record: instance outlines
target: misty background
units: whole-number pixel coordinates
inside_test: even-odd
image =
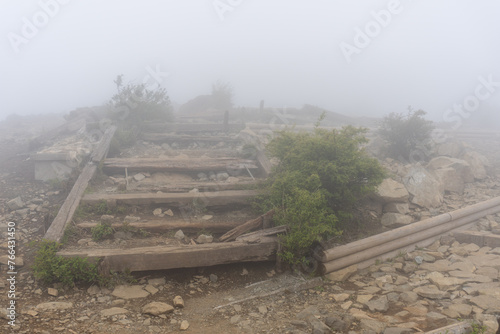
[[[497,121],[500,108],[500,45],[497,40],[500,29],[500,2],[493,0],[478,1],[450,0],[433,1],[315,0],[251,0],[150,0],[64,1],[48,0],[32,1],[0,0],[0,46],[2,58],[0,65],[0,120],[13,113],[20,115],[69,112],[75,108],[97,106],[107,102],[117,90],[113,81],[118,74],[123,74],[125,82],[155,84],[151,71],[160,72],[160,85],[165,87],[172,102],[178,106],[201,94],[210,94],[212,84],[218,80],[229,83],[233,90],[235,107],[258,107],[262,99],[267,107],[299,107],[309,104],[351,116],[381,117],[391,112],[406,112],[408,106],[426,111],[428,119],[445,122],[446,111],[473,94],[483,76],[499,83],[497,88],[474,109],[474,117]],[[361,29],[365,44],[347,58],[341,46],[354,46]],[[38,19],[39,28],[30,31],[26,26]],[[44,16],[44,7],[53,12]],[[384,24],[377,23],[376,18],[385,19]]]

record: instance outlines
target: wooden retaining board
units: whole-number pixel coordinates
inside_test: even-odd
[[[456,240],[461,243],[473,243],[481,247],[486,246],[494,248],[500,247],[500,235],[495,235],[490,232],[478,231],[460,231],[453,234]]]
[[[227,136],[199,136],[183,135],[179,135],[160,133],[145,133],[141,136],[143,140],[155,142],[217,142],[234,143],[238,143],[242,141],[241,139],[233,137]]]
[[[202,192],[211,192],[229,190],[236,190],[255,189],[259,187],[263,182],[256,180],[254,181],[240,181],[235,183],[217,182],[190,182],[175,184],[156,184],[152,186],[149,184],[140,184],[134,185],[134,189],[142,190],[143,189],[153,189],[156,191],[161,191],[167,193],[179,193],[188,192],[195,188]]]
[[[241,123],[240,124],[236,123],[223,124],[223,123],[218,124],[208,123],[156,123],[146,122],[144,126],[148,132],[176,132],[189,133],[212,132],[238,132],[244,129],[245,125]],[[220,119],[220,116],[217,117]]]
[[[102,272],[107,273],[111,270],[116,271],[122,271],[129,270],[133,272],[139,271],[160,270],[183,268],[205,267],[209,266],[232,263],[266,261],[274,260],[278,245],[276,237],[262,237],[258,243],[250,243],[239,241],[227,243],[218,243],[178,246],[164,246],[144,247],[128,249],[96,249],[77,251],[61,251],[56,254],[65,257],[74,257],[89,258],[90,261],[100,261],[100,267]]]
[[[250,200],[261,193],[255,190],[229,190],[227,191],[188,193],[128,193],[106,194],[86,194],[82,199],[82,203],[87,204],[97,204],[102,201],[116,201],[117,204],[135,205],[168,204],[174,206],[179,206],[191,204],[195,201],[205,206],[216,206],[239,205],[251,205]]]
[[[103,159],[107,153],[111,140],[116,130],[116,126],[113,125],[106,130],[98,145],[91,155],[92,162],[84,167],[82,171],[65,201],[59,210],[57,215],[46,232],[44,238],[45,239],[59,242],[63,235],[66,227],[72,219],[77,207],[79,206],[81,199],[90,181],[93,177],[97,169],[98,159]]]
[[[153,220],[149,220],[142,222],[127,223],[127,226],[153,232],[163,232],[180,229],[184,232],[197,232],[204,230],[214,233],[224,233],[243,224],[245,222],[236,222],[232,221],[228,222],[212,222],[208,221],[192,222],[180,220],[171,221],[167,219],[157,219]],[[85,229],[90,229],[98,225],[98,223],[84,222],[76,225],[77,227]],[[112,227],[116,229],[123,227],[124,223],[112,223]]]
[[[257,171],[258,167],[253,160],[229,158],[201,159],[200,158],[182,159],[156,158],[110,158],[103,161],[103,170],[108,173],[121,172],[126,168],[131,172],[197,172],[220,171],[228,171],[232,172],[237,171],[241,172],[248,169]]]

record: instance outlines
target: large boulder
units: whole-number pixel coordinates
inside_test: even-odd
[[[459,159],[442,156],[434,158],[428,163],[427,168],[430,170],[435,171],[439,169],[446,168],[452,168],[456,170],[457,174],[465,183],[469,183],[474,181],[474,175],[472,169],[470,165],[467,161]]]
[[[463,143],[449,140],[443,143],[438,146],[437,151],[438,155],[442,156],[446,156],[454,158],[458,158],[462,155],[464,151],[464,147]]]
[[[411,216],[406,215],[398,213],[394,213],[390,212],[391,213],[386,213],[382,216],[381,220],[381,224],[386,227],[390,227],[390,228],[402,226],[406,225],[411,224],[413,220]]]
[[[462,195],[465,187],[465,183],[460,174],[454,168],[448,167],[446,168],[440,168],[434,171],[435,176],[436,176],[443,188],[443,191],[454,192]]]
[[[383,180],[381,184],[378,187],[375,194],[377,199],[384,203],[399,202],[405,202],[409,199],[409,194],[407,190],[404,185],[390,178],[388,178]]]
[[[418,164],[419,165],[414,166],[403,179],[404,185],[412,197],[410,201],[418,206],[426,208],[435,208],[440,206],[443,201],[443,187],[437,179],[422,166]]]
[[[481,154],[477,152],[473,151],[467,151],[461,158],[468,163],[471,167],[472,173],[474,178],[480,180],[484,179],[488,176],[491,165],[487,158]]]

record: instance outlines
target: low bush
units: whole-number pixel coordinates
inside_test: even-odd
[[[314,244],[341,233],[340,227],[349,221],[356,203],[375,189],[385,176],[385,172],[377,160],[368,156],[361,146],[368,141],[365,137],[366,129],[349,126],[339,129],[329,131],[316,127],[313,132],[294,132],[289,129],[277,132],[267,147],[269,154],[280,161],[264,186],[265,194],[259,197],[256,202],[257,207],[264,212],[271,209],[275,210],[274,220],[277,225],[289,225],[289,232],[281,237],[282,249],[281,257],[286,261],[293,264],[303,263]]]

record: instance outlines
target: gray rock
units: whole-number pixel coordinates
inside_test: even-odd
[[[201,234],[201,236],[200,234],[196,240],[196,242],[200,244],[211,243],[213,242],[213,236]]]
[[[406,188],[412,196],[411,202],[421,207],[427,208],[427,209],[439,207],[443,201],[443,188],[439,181],[423,167],[419,165],[413,167],[403,179]]]
[[[474,176],[471,167],[467,161],[459,159],[442,156],[434,158],[428,163],[427,168],[435,171],[439,169],[450,168],[454,169],[457,172],[456,177],[460,178],[464,182],[468,183],[474,181]]]
[[[377,199],[385,203],[398,202],[405,202],[409,199],[409,194],[407,190],[404,185],[390,178],[388,178],[383,180],[381,184],[377,187],[376,194]]]
[[[390,327],[384,330],[383,334],[410,334],[414,332],[414,330],[408,328]]]
[[[333,330],[339,332],[343,332],[347,330],[349,328],[350,324],[345,321],[341,318],[337,316],[330,316],[325,319],[325,324]]]
[[[452,141],[450,140],[445,142],[438,146],[438,155],[441,156],[447,156],[453,158],[458,158],[463,154],[464,150],[464,146],[463,144],[456,141]]]
[[[25,205],[20,196],[17,197],[7,202],[7,205],[11,211],[22,209]]]
[[[360,322],[361,328],[367,331],[372,331],[376,333],[381,333],[385,330],[386,326],[385,324],[377,320],[373,319],[361,319]]]
[[[112,295],[116,297],[127,300],[129,299],[144,298],[148,296],[149,296],[149,292],[145,291],[140,285],[134,285],[130,286],[124,285],[119,285],[118,287],[117,285],[112,293]]]
[[[120,231],[118,231],[113,234],[114,239],[125,240],[129,240],[133,238],[133,236],[131,232]]]
[[[357,269],[357,265],[352,265],[348,267],[325,275],[326,278],[335,282],[344,281],[357,272],[358,268]]]
[[[389,308],[389,304],[387,296],[381,296],[380,298],[371,300],[366,303],[366,305],[370,310],[372,312],[384,312],[388,310]]]
[[[166,283],[166,281],[164,277],[160,277],[162,278],[154,278],[148,279],[148,283],[149,285],[158,286],[165,285]]]
[[[500,311],[500,298],[489,295],[478,295],[480,296],[471,297],[470,302],[476,305],[482,309],[488,311],[488,313],[499,313]]]
[[[217,173],[217,176],[216,177],[218,181],[224,181],[228,179],[229,178],[229,174],[225,172],[220,172],[222,173]]]
[[[387,204],[386,204],[383,209],[384,212],[390,212],[402,214],[406,214],[409,213],[409,204],[407,203],[400,203],[392,202]]]
[[[234,315],[234,316],[230,318],[230,323],[234,325],[240,322],[241,318],[241,316],[239,315]]]
[[[313,329],[313,334],[327,334],[331,333],[331,331],[329,327],[324,323],[320,320],[314,317],[307,320],[312,325]]]
[[[117,315],[124,314],[128,313],[129,311],[126,309],[118,307],[111,307],[113,308],[105,309],[100,311],[101,316],[105,317],[109,317]]]
[[[59,310],[64,310],[68,309],[73,308],[73,303],[67,302],[45,302],[47,303],[42,303],[37,305],[35,308],[38,311]]]
[[[298,328],[307,329],[309,326],[307,322],[306,321],[298,320],[292,320],[290,323],[294,326]]]
[[[218,280],[218,276],[214,274],[210,274],[209,278],[212,283],[216,283]]]
[[[487,178],[487,177],[492,166],[486,157],[477,152],[473,151],[467,151],[461,158],[466,161],[471,167],[473,176],[476,179],[481,180]]]
[[[416,302],[418,299],[418,295],[416,292],[410,291],[406,291],[400,294],[400,300],[408,304],[412,304]]]
[[[185,236],[182,230],[178,230],[175,234],[174,237],[179,240],[184,240]]]
[[[141,173],[138,173],[133,176],[134,180],[139,182],[140,181],[144,180],[146,177],[145,175]]]
[[[411,216],[406,215],[398,213],[389,212],[384,214],[381,219],[381,224],[386,227],[390,227],[390,228],[394,227],[407,225],[412,223],[413,220]]]
[[[428,285],[426,286],[417,287],[417,288],[413,290],[416,293],[420,296],[425,298],[434,299],[440,300],[446,296],[445,292],[441,291],[434,285]]]
[[[124,222],[129,223],[137,222],[140,221],[141,218],[140,217],[132,216],[129,215],[124,218]]]
[[[160,314],[170,313],[174,311],[174,307],[168,304],[161,302],[153,302],[146,304],[142,309],[142,313],[145,314],[149,314],[155,316],[162,315]]]

